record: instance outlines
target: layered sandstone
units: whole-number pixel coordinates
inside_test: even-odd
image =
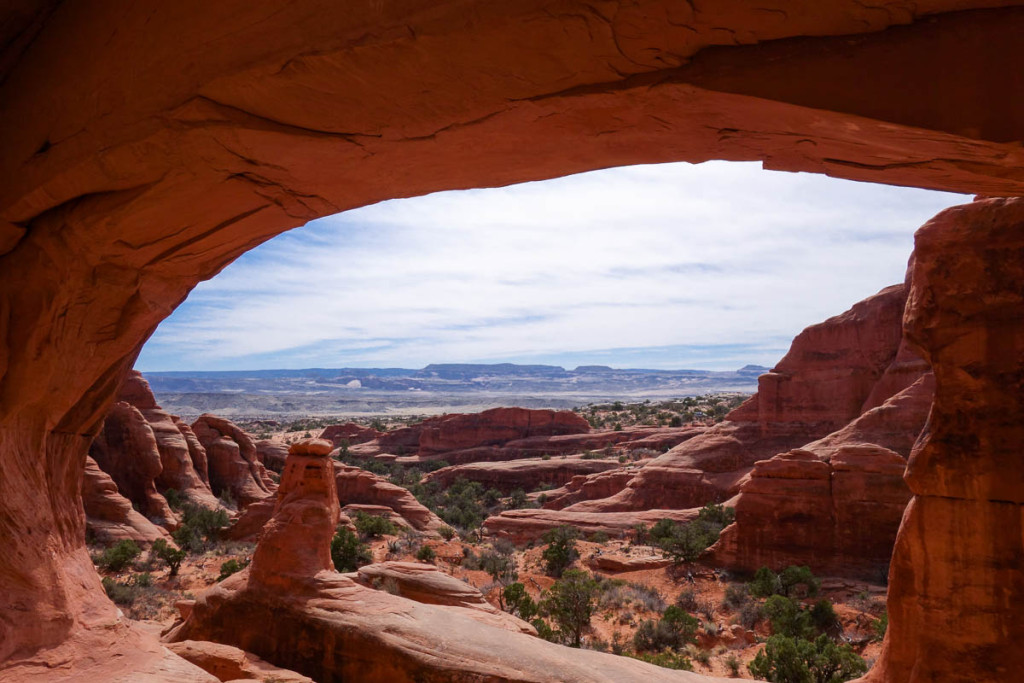
[[[200,595],[184,622],[168,635],[170,641],[205,640],[230,644],[275,664],[323,681],[343,680],[378,681],[410,680],[433,681],[508,680],[523,681],[590,681],[705,680],[685,672],[676,672],[608,654],[564,648],[521,632],[522,626],[505,616],[486,613],[476,607],[425,604],[367,587],[333,571],[328,547],[340,514],[327,441],[309,440],[293,445],[281,481],[274,516],[265,529],[250,566]],[[401,566],[387,570],[397,582],[399,576],[422,598],[428,593],[423,584],[443,583],[433,594],[454,599],[450,579]],[[500,618],[501,629],[490,622]]]
[[[141,544],[148,544],[158,539],[170,540],[170,535],[166,529],[156,525],[134,509],[131,502],[119,494],[117,486],[110,476],[100,469],[92,458],[87,457],[82,482],[82,497],[86,520],[87,531],[96,541],[104,545],[111,545],[123,540],[131,540]]]
[[[465,616],[490,626],[514,632],[537,635],[536,629],[526,622],[491,605],[480,591],[467,583],[449,575],[429,564],[394,561],[361,566],[352,578],[363,585],[378,589],[382,589],[420,603],[461,609]]]
[[[1024,201],[989,199],[943,211],[917,232],[910,274],[911,289],[904,321],[908,340],[929,363],[935,375],[935,396],[928,423],[910,456],[905,480],[914,495],[903,517],[892,559],[888,599],[889,625],[881,658],[867,678],[872,681],[997,681],[1014,679],[1024,667],[1024,652],[1017,646],[1024,637],[1024,622],[1015,608],[1024,598],[1024,470],[1019,463],[1024,426]]]
[[[441,468],[426,475],[422,481],[426,483],[435,482],[444,488],[459,479],[481,483],[486,488],[493,488],[506,495],[517,489],[529,492],[542,485],[561,486],[578,477],[622,468],[617,459],[584,459],[577,456],[543,459],[537,458],[492,462],[482,462]]]
[[[209,414],[203,414],[190,426],[206,452],[210,484],[213,493],[219,497],[225,490],[242,508],[270,496],[275,486],[257,456],[256,447],[251,437],[229,420]]]
[[[170,651],[214,676],[220,681],[237,681],[246,680],[279,683],[313,683],[313,680],[298,673],[274,666],[251,654],[227,645],[204,641],[186,641],[178,643],[169,643],[167,646]]]
[[[152,429],[140,411],[129,403],[121,401],[114,404],[107,413],[101,430],[89,447],[89,454],[99,467],[113,479],[119,492],[136,506],[145,517],[158,525],[171,530],[177,528],[179,522],[165,499],[157,490],[156,480],[162,472],[162,461],[156,438]]]
[[[400,519],[403,526],[409,526],[419,531],[431,533],[435,533],[445,524],[436,515],[420,503],[408,489],[391,483],[376,475],[356,467],[348,466],[334,462],[334,478],[338,499],[343,507],[362,506],[381,506],[391,511]]]
[[[934,390],[933,378],[930,372],[880,406],[870,410],[840,430],[800,448],[757,463],[735,501],[736,521],[723,531],[717,544],[710,551],[708,561],[713,565],[750,573],[764,565],[778,571],[789,565],[808,565],[817,574],[854,577],[882,584],[885,580],[897,530],[911,492],[902,480],[910,450],[927,419]]]
[[[331,441],[335,447],[341,446],[343,442],[351,445],[355,445],[374,440],[382,436],[382,432],[372,428],[350,422],[345,424],[330,425],[321,432],[319,438]]]

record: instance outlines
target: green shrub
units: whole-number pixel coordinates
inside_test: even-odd
[[[589,538],[590,542],[601,544],[607,543],[610,539],[608,534],[604,532],[596,532],[591,534]]]
[[[440,528],[438,532],[444,540],[449,541],[453,539],[456,535],[456,531],[452,527],[445,525]]]
[[[559,526],[544,533],[543,540],[549,545],[542,553],[542,559],[544,560],[546,573],[557,578],[562,576],[563,572],[578,558],[576,543],[578,533],[576,529],[568,526]]]
[[[189,501],[182,493],[173,488],[169,488],[163,492],[163,495],[168,504],[171,509],[176,511],[180,510]]]
[[[888,616],[887,612],[883,612],[882,616],[878,619],[873,621],[871,625],[875,633],[874,640],[879,641],[883,640],[887,630],[888,622]]]
[[[436,557],[436,553],[431,546],[423,545],[419,549],[415,554],[416,559],[425,562],[432,563]]]
[[[109,577],[103,577],[102,584],[107,595],[115,604],[122,605],[130,605],[135,601],[138,591],[134,587],[124,583],[117,582]]]
[[[344,527],[339,527],[331,542],[331,557],[336,570],[340,572],[354,572],[359,567],[372,562],[369,546],[361,541],[355,533]]]
[[[791,597],[794,593],[802,597],[811,597],[816,596],[820,587],[820,582],[807,566],[789,566],[779,574],[779,580],[783,594]]]
[[[830,600],[823,598],[815,603],[809,611],[810,619],[814,627],[820,632],[831,632],[836,631],[839,627],[840,623],[837,615]]]
[[[856,654],[849,645],[838,645],[823,634],[812,642],[780,635],[773,635],[762,650],[758,653],[748,667],[752,676],[776,683],[841,683],[864,674],[868,669],[863,659]]]
[[[542,603],[542,609],[557,625],[563,641],[573,647],[580,647],[583,632],[589,625],[596,602],[598,584],[587,572],[579,570],[566,570],[562,576],[548,591]]]
[[[734,513],[732,509],[719,505],[708,504],[700,510],[696,519],[688,523],[678,523],[668,519],[659,520],[650,531],[650,538],[677,563],[695,561],[699,555],[716,541],[722,529],[733,521]]]
[[[378,538],[385,535],[393,535],[397,533],[398,527],[390,520],[382,516],[368,514],[362,511],[356,511],[355,516],[354,523],[359,534],[364,538]]]
[[[502,592],[502,596],[506,611],[517,616],[526,621],[531,621],[539,614],[539,607],[526,591],[524,584],[516,582],[506,586]]]
[[[172,537],[180,548],[188,552],[197,553],[205,551],[208,545],[219,540],[220,530],[228,526],[230,521],[226,511],[220,509],[216,510],[210,510],[191,503],[185,503],[182,509],[182,526],[172,533]]]
[[[791,599],[781,595],[773,595],[767,599],[762,608],[764,614],[770,621],[773,634],[787,636],[795,638],[812,638],[815,631],[808,611],[802,609],[800,605]]]
[[[246,561],[239,563],[236,559],[231,559],[221,564],[219,576],[217,580],[219,582],[240,571],[250,563]]]
[[[152,546],[152,551],[156,556],[167,564],[170,570],[169,576],[173,577],[177,575],[181,564],[187,555],[186,551],[172,546],[163,539],[157,539]]]
[[[748,585],[750,593],[756,597],[763,598],[782,593],[781,583],[777,574],[767,567],[763,565],[755,574],[752,582]]]
[[[123,540],[115,545],[105,550],[99,557],[98,562],[99,566],[107,571],[118,572],[131,565],[134,561],[142,552],[140,547],[132,540]]]
[[[695,636],[699,621],[678,606],[671,606],[666,609],[660,620],[656,623],[652,620],[646,620],[641,623],[634,635],[634,646],[637,651],[659,651],[667,648],[677,650],[686,644],[695,641]]]

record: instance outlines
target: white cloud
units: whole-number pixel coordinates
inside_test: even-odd
[[[383,203],[322,219],[261,246],[194,291],[189,300],[161,326],[144,351],[138,367],[151,370],[364,365],[422,366],[427,363],[558,358],[572,366],[573,353],[619,348],[748,344],[759,348],[748,361],[772,364],[798,331],[903,278],[914,230],[940,209],[967,200],[959,195],[842,181],[813,175],[767,172],[750,163],[712,162],[700,165],[670,164],[615,169],[496,189],[449,192]],[[688,367],[683,350],[678,357],[663,353],[646,366]],[[703,366],[732,367],[736,357],[723,354],[720,361],[702,359]]]

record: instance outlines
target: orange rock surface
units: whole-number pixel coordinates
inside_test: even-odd
[[[275,486],[257,456],[256,447],[251,437],[229,420],[209,414],[203,414],[190,426],[206,452],[211,490],[218,496],[225,491],[243,507],[271,496]]]
[[[141,544],[147,544],[161,538],[170,541],[170,535],[167,530],[154,524],[134,509],[131,502],[119,494],[117,486],[110,476],[101,470],[92,458],[87,457],[82,481],[82,493],[83,505],[86,517],[86,527],[95,540],[105,545],[111,545],[122,540],[132,540]]]
[[[264,240],[316,217],[398,196],[532,180],[627,163],[712,159],[757,160],[772,168],[998,196],[1024,195],[1021,106],[1024,10],[996,0],[864,1],[690,4],[648,0],[627,6],[616,3],[387,3],[143,1],[129,7],[19,0],[4,7],[0,31],[0,379],[0,578],[0,660],[11,677],[24,662],[55,658],[73,643],[95,665],[100,652],[117,675],[161,667],[168,655],[123,624],[104,595],[86,554],[80,492],[85,453],[143,342],[194,286]],[[968,538],[989,539],[985,556],[1019,567],[1011,520],[1020,500],[1004,495],[1019,483],[1019,435],[1008,427],[1017,404],[988,404],[980,415],[960,392],[1014,373],[989,362],[1016,344],[1011,322],[996,323],[1002,303],[1020,293],[1016,252],[1009,248],[973,260],[976,303],[990,308],[986,346],[975,333],[943,342],[941,334],[978,321],[938,315],[924,346],[937,373],[937,400],[930,428],[964,443],[971,459],[943,441],[911,460],[911,488],[921,496],[906,515],[894,565],[892,638],[879,669],[898,681],[932,668],[990,680],[1021,670],[1002,634],[979,668],[955,646],[941,653],[933,639],[959,631],[936,626],[964,613],[958,601],[903,607],[899,596],[940,595],[954,584],[935,538],[964,549]],[[972,603],[986,606],[978,638],[992,645],[994,633],[1017,635],[1006,584],[986,565]],[[919,320],[931,304],[923,298],[910,307],[909,321]],[[960,213],[933,224],[956,233]],[[942,357],[951,354],[981,359],[958,366]],[[919,248],[919,267],[940,253]],[[992,214],[1012,215],[1013,207],[988,205]],[[972,275],[950,267],[951,281]]]

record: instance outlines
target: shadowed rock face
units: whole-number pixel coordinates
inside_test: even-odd
[[[92,458],[87,457],[82,482],[82,496],[87,528],[97,541],[106,545],[111,545],[122,540],[132,540],[141,544],[147,544],[162,538],[169,541],[171,537],[167,530],[154,524],[134,509],[130,501],[119,494],[117,485],[96,463]]]
[[[389,198],[439,190],[532,180],[617,164],[718,158],[762,160],[768,168],[821,172],[849,178],[996,195],[1024,194],[1021,103],[1024,52],[1019,49],[1024,11],[985,0],[868,3],[852,0],[767,7],[730,1],[700,7],[654,0],[629,5],[569,2],[556,11],[541,3],[314,2],[266,3],[139,2],[129,8],[20,0],[5,8],[0,32],[0,314],[0,541],[7,552],[0,555],[0,660],[12,666],[61,643],[80,642],[79,653],[143,651],[139,658],[106,658],[122,672],[160,666],[166,655],[122,625],[102,592],[82,543],[85,524],[79,497],[85,453],[142,343],[193,287],[257,244],[315,217]],[[933,493],[911,505],[899,547],[922,549],[931,519],[959,541],[970,533]],[[894,613],[891,677],[908,679],[915,645],[946,631]],[[923,452],[916,475],[952,487],[981,486],[971,463],[946,468],[938,451]],[[933,414],[932,426],[989,449],[990,425],[945,409]],[[1020,261],[1017,251],[1003,250],[981,279],[1012,294],[1021,289],[1004,268]],[[933,580],[924,568],[941,556],[930,552],[900,566],[907,597]],[[960,386],[974,387],[976,368],[970,364],[938,379],[939,406]],[[969,517],[981,540],[1011,532],[1007,519],[988,514]],[[993,583],[983,583],[989,618],[1012,612]],[[974,659],[953,660],[952,651],[928,665],[965,671]],[[990,498],[959,498],[993,511],[991,500],[1012,500],[993,489]],[[995,489],[1008,487],[1022,469],[1013,461]],[[934,329],[960,329],[956,317],[939,317]],[[994,648],[990,661],[1008,663],[1012,648]],[[1018,435],[1007,429],[998,436],[1013,445]],[[962,615],[959,603],[934,609]],[[993,340],[1011,330],[990,325]],[[1004,456],[977,459],[1003,467]]]

